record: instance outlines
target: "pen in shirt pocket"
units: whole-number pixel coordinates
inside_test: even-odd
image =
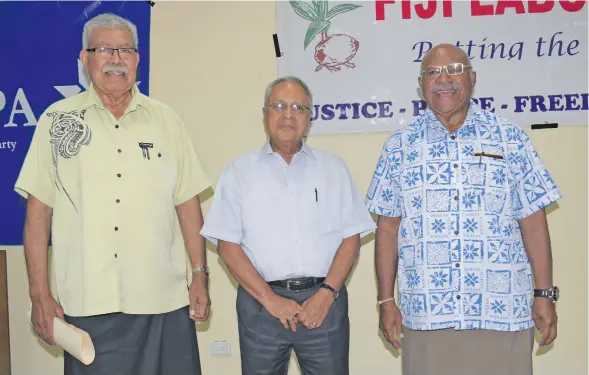
[[[316,202],[318,202],[318,192],[316,187],[315,190],[314,188]]]
[[[144,159],[150,160],[150,156],[149,149],[152,148],[153,148],[153,143],[139,142],[139,147],[141,148],[143,155]]]
[[[475,152],[474,155],[475,157],[478,156],[480,157],[479,161],[479,165],[481,163],[482,159],[482,157],[489,157],[489,158],[501,160],[504,159],[502,155],[493,153],[487,153],[483,151],[481,152]]]

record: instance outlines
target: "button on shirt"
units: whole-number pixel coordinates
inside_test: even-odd
[[[525,251],[518,221],[558,200],[561,195],[525,132],[517,125],[479,108],[472,101],[464,126],[451,136],[430,109],[408,126],[394,133],[385,143],[365,200],[370,211],[386,217],[401,217],[398,241],[399,252],[398,275],[399,304],[405,326],[417,330],[430,330],[446,328],[509,331],[523,330],[534,326],[531,315],[532,293],[532,275],[530,263]]]
[[[104,108],[92,85],[87,91],[53,104],[41,116],[15,187],[16,191],[26,198],[31,195],[53,208],[52,229],[52,266],[56,281],[56,296],[67,315],[84,316],[116,312],[151,314],[167,312],[188,305],[187,275],[190,270],[175,207],[200,193],[211,184],[193,148],[183,123],[169,107],[141,94],[135,86],[130,104],[122,117],[118,120]]]
[[[303,143],[301,151],[294,155],[289,166],[266,142],[264,147],[237,158],[223,171],[201,233],[214,244],[220,239],[240,245],[260,275],[267,281],[281,280],[299,277],[323,277],[327,275],[333,259],[344,238],[359,234],[364,235],[375,229],[375,225],[343,161],[329,152],[313,149]]]

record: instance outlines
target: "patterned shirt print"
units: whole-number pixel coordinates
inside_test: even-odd
[[[61,179],[59,165],[59,157],[66,159],[74,157],[81,151],[82,147],[90,144],[92,137],[92,133],[90,128],[84,121],[86,109],[81,110],[63,111],[52,111],[45,114],[52,119],[52,124],[49,131],[52,148],[52,159],[56,172],[56,182],[59,188],[65,193],[77,213],[78,210],[68,191],[65,187]]]
[[[477,107],[472,101],[466,121],[456,133],[450,134],[429,109],[405,128],[394,133],[385,143],[365,199],[369,211],[382,216],[401,217],[398,240],[399,252],[398,275],[399,303],[404,325],[414,330],[457,329],[487,329],[501,331],[517,331],[533,327],[531,314],[532,296],[532,275],[530,263],[524,248],[518,220],[527,217],[562,197],[527,135],[518,125]]]

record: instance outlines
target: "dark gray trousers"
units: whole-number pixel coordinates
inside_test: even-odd
[[[64,351],[64,375],[201,375],[201,370],[195,324],[189,317],[187,306],[169,313],[150,315],[133,315],[118,313],[86,317],[65,317],[67,322],[89,333],[94,345],[96,354],[94,362],[87,366]]]
[[[324,322],[319,328],[309,329],[298,323],[296,333],[283,327],[279,320],[270,315],[261,304],[250,295],[240,286],[238,290],[236,305],[237,309],[241,358],[242,375],[286,375],[292,350],[295,352],[303,375],[349,375],[349,335],[348,296],[346,288],[342,288],[338,299],[334,301]],[[291,291],[278,287],[272,287],[275,293],[283,297],[296,300],[300,305],[319,290],[319,286],[303,291]]]

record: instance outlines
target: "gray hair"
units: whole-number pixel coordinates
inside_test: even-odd
[[[269,104],[268,102],[274,88],[278,85],[284,82],[294,83],[299,85],[304,91],[309,100],[309,106],[312,111],[313,105],[313,101],[312,94],[308,86],[300,79],[296,77],[292,76],[283,76],[271,82],[267,87],[265,91],[264,106],[266,106]]]
[[[114,14],[110,13],[104,13],[93,18],[86,22],[83,31],[83,48],[84,50],[89,48],[91,34],[96,29],[105,28],[127,30],[131,32],[134,40],[134,47],[138,49],[138,38],[136,26],[130,21]]]

